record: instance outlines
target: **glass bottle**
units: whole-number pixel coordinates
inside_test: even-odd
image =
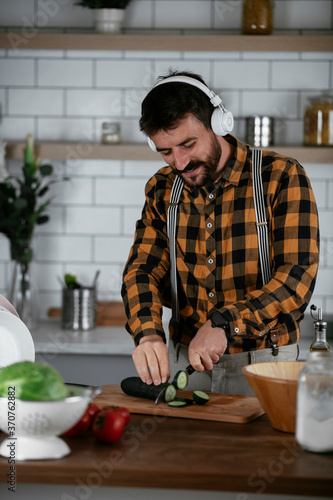
[[[312,314],[312,311],[317,310],[316,306],[312,305],[310,309],[311,309],[311,315],[315,321],[313,322],[315,332],[315,336],[313,341],[310,346],[310,352],[317,351],[323,351],[330,352],[330,347],[326,340],[326,334],[327,322],[322,320],[322,309],[318,307],[318,319],[315,319]]]
[[[273,27],[273,5],[271,0],[245,0],[243,7],[243,11],[242,30],[243,34],[263,35],[267,35],[272,33]]]
[[[322,96],[308,98],[311,104],[312,105],[305,110],[304,121],[304,145],[321,146],[333,146],[333,94],[327,94]]]
[[[117,144],[121,142],[120,123],[116,122],[104,122],[102,125],[102,143],[105,144]]]
[[[317,453],[328,453],[333,452],[333,353],[325,351],[314,351],[309,353],[309,357],[298,378],[296,420],[296,440],[304,450]]]

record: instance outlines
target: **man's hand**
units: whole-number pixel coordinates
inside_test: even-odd
[[[190,343],[188,354],[190,363],[197,372],[203,372],[205,369],[209,371],[213,369],[213,364],[217,363],[222,355],[223,355],[227,347],[227,340],[225,332],[223,328],[212,327],[210,319],[208,320],[198,331]]]
[[[167,381],[170,376],[169,357],[168,348],[159,335],[150,335],[141,338],[138,346],[134,350],[132,354],[133,360],[139,376],[144,383],[158,385]]]

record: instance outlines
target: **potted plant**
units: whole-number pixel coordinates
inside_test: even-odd
[[[48,192],[49,186],[58,180],[51,177],[53,172],[53,165],[46,164],[42,165],[40,158],[35,158],[34,147],[34,137],[28,133],[24,154],[24,162],[21,176],[8,176],[0,181],[0,232],[8,238],[10,247],[10,254],[12,262],[12,279],[8,298],[17,311],[22,321],[31,329],[33,322],[35,305],[31,300],[32,291],[31,286],[30,274],[33,257],[32,242],[35,226],[47,222],[50,218],[45,212],[51,200],[42,200]]]
[[[126,7],[130,4],[132,0],[82,0],[74,4],[94,10],[95,22],[95,27],[98,32],[107,33],[120,33],[124,19]]]

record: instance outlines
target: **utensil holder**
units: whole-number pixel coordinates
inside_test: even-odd
[[[250,146],[259,147],[266,147],[274,144],[274,118],[266,116],[255,116],[251,117],[246,117],[246,141]]]
[[[96,310],[97,306],[96,295],[96,287],[85,287],[71,290],[63,288],[62,299],[62,328],[65,330],[77,330],[81,331],[94,329],[96,325]]]

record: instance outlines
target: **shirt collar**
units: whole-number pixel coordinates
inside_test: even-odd
[[[248,151],[247,146],[232,135],[229,134],[223,138],[234,146],[234,156],[228,161],[219,178],[216,182],[224,180],[224,184],[229,183],[234,185],[238,185],[241,177],[242,172],[246,162]]]

